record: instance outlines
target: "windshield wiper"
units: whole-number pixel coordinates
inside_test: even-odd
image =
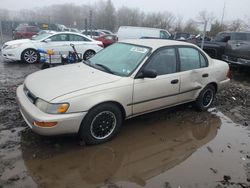
[[[106,66],[102,64],[94,64],[102,68],[109,73],[114,74],[114,73],[111,69]]]
[[[92,66],[89,60],[83,60],[82,62],[87,65],[92,67]]]

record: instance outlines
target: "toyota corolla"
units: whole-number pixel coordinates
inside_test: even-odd
[[[101,51],[88,60],[81,63],[58,67],[36,72],[28,76],[24,82],[24,84],[19,86],[17,90],[17,98],[19,102],[21,114],[31,129],[35,132],[42,135],[53,135],[75,133],[88,144],[97,144],[105,142],[113,138],[118,132],[122,124],[123,120],[146,113],[189,102],[193,102],[194,106],[199,110],[205,110],[210,107],[214,99],[216,92],[225,86],[229,82],[230,73],[228,64],[222,61],[212,59],[198,47],[192,44],[176,41],[152,39],[140,39],[138,40],[129,40],[117,43]]]

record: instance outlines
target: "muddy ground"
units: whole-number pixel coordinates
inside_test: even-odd
[[[83,147],[78,145],[75,136],[51,137],[42,137],[31,132],[20,115],[15,97],[15,90],[28,74],[39,70],[40,65],[27,65],[19,62],[3,64],[0,59],[0,188],[7,187],[36,187],[47,188],[62,187],[66,188],[83,187],[102,187],[106,188],[131,187],[160,187],[164,188],[201,187],[236,187],[243,188],[250,187],[250,70],[243,73],[234,71],[234,78],[227,89],[218,93],[213,107],[207,112],[196,112],[191,105],[185,105],[145,115],[126,121],[120,133],[114,140],[102,145]]]

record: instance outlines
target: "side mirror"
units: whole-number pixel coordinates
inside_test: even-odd
[[[53,41],[49,38],[45,39],[44,42],[47,42],[45,43],[50,42]]]
[[[146,69],[142,70],[138,75],[137,78],[156,78],[157,76],[157,71],[152,69]]]

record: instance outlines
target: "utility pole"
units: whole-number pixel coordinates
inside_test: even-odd
[[[1,38],[0,44],[4,43],[3,42],[3,38],[2,27],[2,20],[0,20],[0,40]]]
[[[221,25],[222,27],[223,23],[225,14],[226,2],[224,2],[223,12],[222,12]]]
[[[85,33],[87,36],[88,25],[88,21],[86,17],[85,19]]]
[[[204,29],[202,38],[201,49],[203,49],[204,45],[205,37],[207,29],[207,22],[208,24],[207,19],[204,23]]]
[[[89,21],[90,31],[90,35],[92,39],[92,14],[93,14],[92,10],[90,10],[89,17]]]

